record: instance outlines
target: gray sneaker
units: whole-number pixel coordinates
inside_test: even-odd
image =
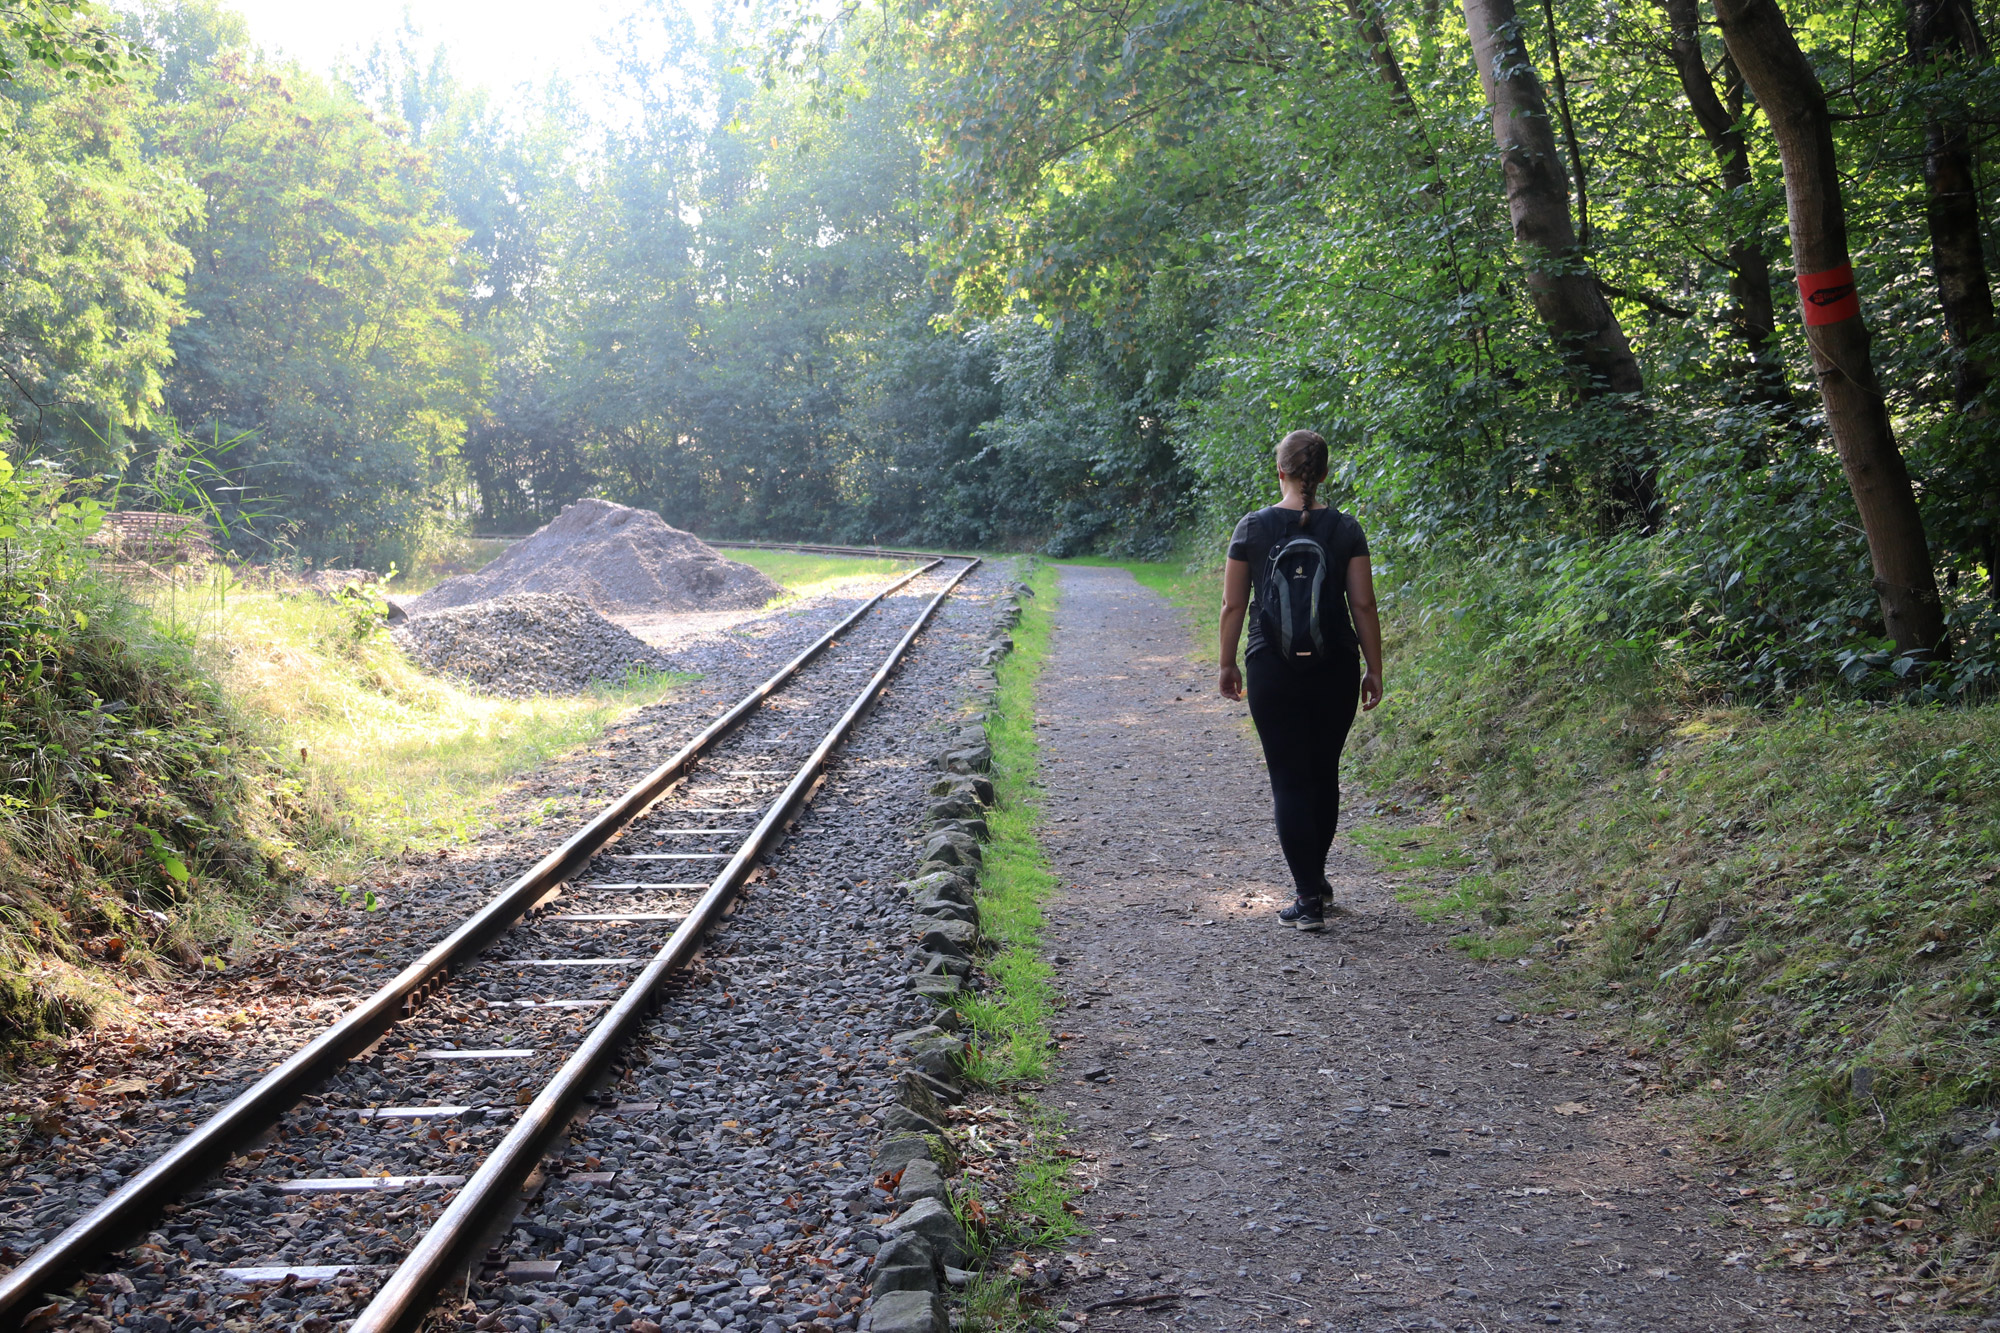
[[[1303,931],[1313,932],[1324,931],[1326,923],[1320,900],[1297,897],[1293,904],[1277,913],[1281,923]]]

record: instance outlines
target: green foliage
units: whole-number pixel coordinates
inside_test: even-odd
[[[1153,461],[1145,470],[1198,507],[1205,534],[1272,498],[1270,446],[1287,428],[1310,424],[1335,443],[1334,496],[1360,512],[1383,559],[1449,550],[1502,566],[1564,564],[1570,589],[1540,604],[1542,634],[1622,652],[1653,645],[1712,688],[1765,698],[1831,678],[1886,692],[1912,667],[1885,654],[1853,507],[1820,421],[1787,275],[1777,154],[1754,108],[1746,118],[1752,184],[1725,192],[1669,61],[1660,9],[1557,4],[1553,30],[1530,9],[1523,21],[1538,61],[1560,44],[1585,172],[1576,189],[1587,262],[1604,280],[1649,381],[1641,404],[1582,399],[1527,301],[1469,44],[1456,10],[1393,0],[1335,17],[1314,8],[1144,4],[1111,10],[1059,0],[905,8],[900,47],[922,72],[918,117],[933,158],[934,253],[953,270],[962,308],[1068,349],[1061,393],[1011,394],[985,435],[1030,455],[1048,439],[1094,460],[1164,437],[1185,479]],[[1922,160],[1923,108],[1952,97],[1990,105],[1993,69],[1913,73],[1902,59],[1905,8],[1885,1],[1855,9],[1793,8],[1803,41],[1836,93],[1848,202],[1881,362],[1948,584],[1959,663],[1930,693],[1977,696],[1991,687],[1997,632],[1982,541],[1995,452],[1990,413],[1953,408],[1942,379],[1960,350],[1941,345],[1921,210],[1908,206]],[[1745,237],[1772,257],[1781,357],[1792,383],[1774,396],[1753,380],[1736,326],[1726,256]],[[1613,481],[1646,456],[1660,463],[1665,529],[1650,541],[1604,529]],[[1068,522],[1062,550],[1132,545],[1115,527]],[[1144,389],[1105,362],[1078,376],[1079,352],[1100,343],[1143,372]],[[1386,40],[1373,46],[1354,21],[1365,13]]]
[[[82,969],[92,960],[151,972],[219,951],[240,927],[242,914],[274,903],[292,877],[294,849],[327,831],[323,813],[229,712],[183,638],[166,634],[91,570],[85,542],[103,512],[46,465],[22,470],[0,454],[0,881],[0,1041],[12,1042],[92,1020],[104,998]]]
[[[143,92],[130,86],[68,80],[37,65],[17,70],[0,87],[0,251],[7,276],[0,286],[0,399],[13,440],[37,451],[72,454],[92,472],[122,465],[127,435],[155,423],[162,402],[171,328],[185,318],[181,285],[192,258],[175,234],[199,208],[199,197],[178,171],[142,153]]]
[[[1387,0],[1356,10],[1144,3],[1113,10],[1057,0],[728,16],[706,37],[683,14],[647,5],[626,20],[613,111],[593,122],[560,89],[494,106],[406,31],[329,85],[246,55],[243,23],[209,0],[157,0],[121,29],[157,52],[151,92],[24,77],[10,87],[14,196],[0,189],[0,235],[20,276],[0,289],[17,431],[81,472],[118,470],[167,434],[244,439],[224,480],[272,512],[232,526],[231,545],[290,545],[314,560],[412,566],[462,524],[520,532],[586,493],[647,506],[697,532],[1164,556],[1190,527],[1208,540],[1271,494],[1269,446],[1289,426],[1313,424],[1336,443],[1333,496],[1361,513],[1382,561],[1449,555],[1537,595],[1475,609],[1527,619],[1508,651],[1645,654],[1713,696],[1777,699],[1831,680],[1870,697],[1985,698],[2000,670],[1993,564],[2000,411],[1952,401],[1951,372],[1982,349],[1945,346],[1920,195],[1927,116],[1967,105],[1983,152],[2000,75],[1989,60],[1911,67],[1901,3],[1792,6],[1789,15],[1832,92],[1856,262],[1884,380],[1946,587],[1955,661],[1930,674],[1886,651],[1856,515],[1824,428],[1786,269],[1779,162],[1760,111],[1743,112],[1749,183],[1726,186],[1668,60],[1664,12],[1566,1],[1522,20],[1537,62],[1562,52],[1582,174],[1572,183],[1584,263],[1602,280],[1647,376],[1636,402],[1586,397],[1530,304],[1467,35],[1451,7]],[[1744,246],[1771,260],[1778,375],[1752,374],[1737,308]],[[1639,467],[1657,468],[1663,524],[1653,535],[1616,530],[1620,489]],[[85,182],[91,206],[35,211]],[[1715,32],[1702,27],[1706,63],[1726,77]]]
[[[193,72],[184,96],[157,108],[156,148],[202,187],[206,207],[186,238],[197,257],[187,294],[196,316],[174,334],[175,370],[168,387],[169,409],[190,435],[248,436],[231,461],[232,476],[272,502],[283,523],[246,525],[266,541],[284,537],[302,554],[335,563],[410,561],[438,534],[468,416],[480,403],[484,372],[483,348],[461,328],[457,295],[471,279],[460,252],[463,233],[444,216],[426,157],[388,135],[352,98],[296,71],[278,71],[228,50]]]
[[[0,82],[14,83],[29,77],[36,68],[59,75],[65,82],[111,84],[127,76],[135,65],[144,65],[147,55],[114,30],[103,8],[84,0],[14,0],[0,7]]]
[[[1927,1182],[1928,1195],[1970,1205],[1998,1164],[1981,1132],[2000,1105],[1996,970],[2000,965],[2000,712],[1995,706],[1894,708],[1813,692],[1767,712],[1706,702],[1648,654],[1523,654],[1507,642],[1509,624],[1478,609],[1496,599],[1532,607],[1562,575],[1517,573],[1507,588],[1490,569],[1437,566],[1385,598],[1391,688],[1383,706],[1360,723],[1350,753],[1362,781],[1418,800],[1423,822],[1392,821],[1361,834],[1421,913],[1463,921],[1462,946],[1479,958],[1529,957],[1549,1007],[1615,1002],[1649,1048],[1658,1091],[1706,1091],[1719,1078],[1735,1137],[1790,1156],[1817,1181]]]

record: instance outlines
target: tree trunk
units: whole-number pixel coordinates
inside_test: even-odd
[[[1836,157],[1824,92],[1775,0],[1715,0],[1726,47],[1770,121],[1783,163],[1795,263],[1813,359],[1831,431],[1866,534],[1885,627],[1900,652],[1937,653],[1945,650],[1941,608],[1927,542],[1908,475],[1872,365],[1869,340],[1853,285]]]
[[[1347,0],[1347,10],[1379,76],[1401,108],[1406,111],[1414,110],[1415,104],[1395,50],[1381,24],[1372,0]]]
[[[1642,392],[1644,385],[1641,372],[1620,324],[1579,251],[1570,206],[1569,182],[1558,152],[1543,87],[1526,47],[1513,0],[1462,0],[1502,164],[1514,238],[1522,253],[1530,302],[1576,372],[1585,397]],[[1649,459],[1617,467],[1611,486],[1619,520],[1650,530],[1656,525],[1658,504],[1654,470]]]
[[[1748,358],[1747,377],[1751,397],[1775,407],[1791,407],[1791,395],[1777,341],[1769,257],[1761,230],[1732,217],[1729,224],[1728,258],[1732,329],[1744,346]],[[1754,185],[1745,133],[1741,132],[1740,76],[1730,64],[1732,105],[1726,105],[1715,90],[1702,51],[1699,32],[1698,0],[1662,0],[1671,30],[1670,54],[1694,116],[1717,158],[1724,190],[1738,201],[1746,199]]]
[[[1955,401],[1960,409],[1982,419],[1989,412],[1982,398],[1995,377],[1995,350],[1987,340],[1995,333],[1995,313],[1983,248],[1979,200],[1972,153],[1969,112],[1961,96],[1933,98],[1926,113],[1926,209],[1941,310],[1945,321]],[[1991,57],[1968,0],[1907,0],[1909,51],[1920,73],[1945,74],[1952,65],[1983,64]],[[2000,603],[2000,461],[1990,440],[1973,467],[1972,488],[1982,510],[1979,526],[1991,597]]]
[[[1929,107],[1926,119],[1926,208],[1941,306],[1954,355],[1954,398],[1962,407],[1978,398],[1993,379],[1992,351],[1976,345],[1994,332],[1995,314],[1984,255],[1967,107],[1953,96]],[[1909,45],[1912,62],[1921,68],[1986,61],[1988,52],[1967,0],[1908,0]]]

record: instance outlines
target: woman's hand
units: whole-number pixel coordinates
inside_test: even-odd
[[[1383,696],[1383,683],[1381,674],[1377,671],[1371,670],[1365,673],[1361,685],[1361,704],[1363,711],[1371,710],[1379,704]]]
[[[1243,696],[1243,682],[1241,670],[1235,662],[1223,664],[1219,671],[1218,686],[1221,694],[1226,698],[1239,701]]]

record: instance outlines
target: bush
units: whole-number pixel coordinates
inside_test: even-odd
[[[229,713],[213,680],[197,667],[188,642],[167,634],[94,566],[87,542],[104,512],[50,468],[17,469],[0,454],[0,883],[0,1042],[36,1037],[92,1020],[105,992],[88,975],[93,962],[151,974],[220,953],[245,924],[245,913],[279,899],[293,873],[290,850],[324,824],[305,804],[300,787]]]

